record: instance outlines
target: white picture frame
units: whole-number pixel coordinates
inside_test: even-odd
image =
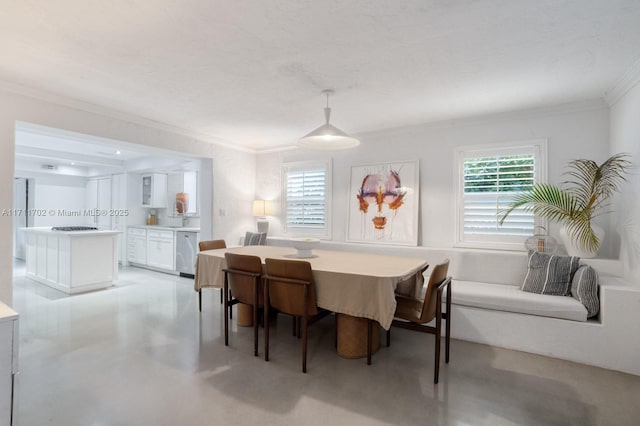
[[[346,241],[351,242],[416,246],[418,241],[419,182],[419,160],[386,162],[352,166],[351,168],[348,198],[348,212]]]

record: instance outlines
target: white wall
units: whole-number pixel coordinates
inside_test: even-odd
[[[268,154],[258,155],[256,193],[257,198],[279,199],[281,174],[281,164],[285,162],[333,158],[332,240],[345,241],[348,197],[353,195],[348,193],[350,166],[378,162],[419,159],[420,164],[420,212],[419,245],[444,248],[453,247],[455,239],[455,225],[454,204],[455,196],[454,149],[459,146],[517,141],[544,138],[548,139],[548,177],[550,182],[560,182],[567,161],[577,158],[587,158],[602,161],[608,157],[609,112],[607,106],[600,102],[587,102],[539,110],[509,113],[480,118],[393,129],[360,135],[361,145],[354,149],[329,153],[299,149]],[[271,218],[270,234],[276,236],[282,232],[281,218]],[[601,257],[612,257],[616,254],[605,238],[601,253]],[[552,233],[557,233],[557,226],[552,226]],[[608,229],[608,220],[603,226]]]
[[[615,200],[613,209],[616,213],[613,219],[613,227],[620,236],[620,257],[623,262],[625,270],[624,279],[640,287],[640,84],[636,84],[610,108],[610,138],[611,154],[625,152],[632,155],[631,159],[636,167],[634,171],[629,177],[628,182],[624,187],[622,193]]]
[[[85,192],[86,178],[75,178],[58,182],[50,177],[37,177],[34,179],[35,185],[34,192],[29,195],[33,198],[33,208],[37,213],[34,217],[33,226],[38,227],[82,225],[86,225],[86,217],[82,215],[85,204]],[[79,212],[81,216],[63,216],[59,211]]]
[[[13,186],[15,142],[15,122],[22,121],[127,142],[163,148],[195,156],[213,158],[213,173],[201,184],[213,186],[214,201],[202,209],[214,209],[211,223],[200,223],[203,235],[211,235],[216,238],[224,238],[228,241],[237,241],[240,235],[255,225],[251,214],[251,202],[254,196],[255,172],[255,155],[226,148],[166,126],[160,128],[159,124],[89,105],[49,95],[37,94],[33,95],[47,100],[11,92],[0,92],[0,208],[11,208],[13,204]],[[12,305],[12,217],[0,216],[0,301]],[[224,209],[225,217],[218,216],[219,209]]]

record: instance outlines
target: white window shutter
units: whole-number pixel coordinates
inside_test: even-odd
[[[543,161],[541,153],[546,149],[546,142],[537,144],[518,146],[502,146],[498,147],[459,149],[457,155],[460,184],[458,188],[458,232],[457,245],[461,246],[510,249],[523,249],[524,240],[534,234],[537,222],[533,213],[518,209],[512,211],[501,226],[499,222],[502,213],[506,211],[519,193],[530,190],[544,173],[540,173]]]
[[[306,162],[285,164],[283,170],[283,191],[285,195],[285,224],[286,232],[327,237],[329,233],[328,217],[329,213],[331,172],[330,163]]]

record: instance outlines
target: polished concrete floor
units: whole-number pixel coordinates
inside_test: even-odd
[[[300,341],[292,337],[289,319],[281,317],[273,329],[270,362],[253,356],[252,329],[233,325],[228,348],[224,346],[221,308],[218,290],[204,290],[203,312],[199,314],[192,280],[135,268],[124,269],[116,286],[107,290],[69,296],[24,278],[24,264],[16,264],[14,275],[15,308],[20,314],[20,344],[19,425],[384,425],[640,425],[640,377],[521,352],[507,350],[461,341],[452,341],[452,363],[442,366],[439,386],[432,383],[433,336],[395,329],[391,348],[382,347],[368,367],[364,361],[339,358],[334,351],[333,318],[327,318],[310,329],[308,374],[301,374]]]

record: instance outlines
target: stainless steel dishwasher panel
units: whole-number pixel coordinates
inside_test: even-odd
[[[199,233],[195,232],[179,231],[176,234],[176,270],[182,275],[194,276],[195,272],[195,265],[197,256],[199,237]]]

